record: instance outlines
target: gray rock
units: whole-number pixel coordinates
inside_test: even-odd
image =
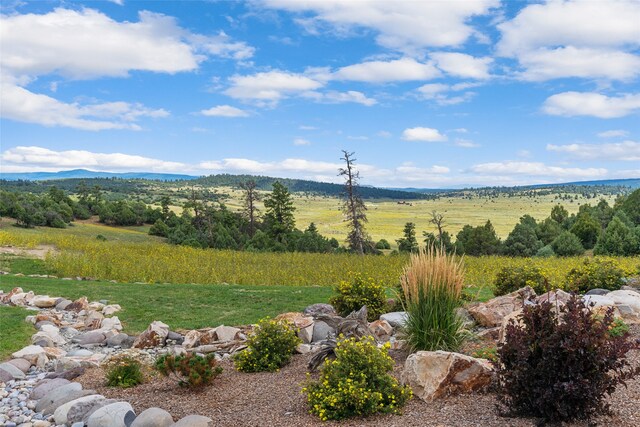
[[[77,403],[71,406],[67,414],[67,422],[68,424],[80,422],[84,423],[90,411],[94,412],[101,407],[111,403],[116,403],[107,399],[100,395],[93,395],[96,396],[100,396],[82,402],[76,401]]]
[[[214,425],[213,421],[210,418],[198,415],[189,415],[179,420],[179,421],[172,425],[172,427],[213,427]]]
[[[131,427],[167,427],[173,425],[174,423],[172,416],[166,411],[160,408],[151,407],[147,409],[138,415],[131,425]]]
[[[56,306],[56,310],[63,311],[73,302],[71,301],[66,299],[62,299]]]
[[[633,292],[640,293],[640,289],[638,289],[638,288],[626,285],[625,285],[621,287],[621,290],[631,291]]]
[[[36,400],[35,396],[40,395],[40,397],[36,406],[36,411],[41,412],[46,407],[67,394],[72,392],[82,390],[82,386],[78,383],[72,383],[66,380],[58,379],[56,385],[49,385],[50,383],[46,383],[48,388],[44,394],[38,391],[38,387],[32,391],[31,399]],[[66,381],[66,383],[61,383],[61,381]],[[52,382],[57,380],[51,380]]]
[[[125,341],[127,340],[128,336],[129,335],[122,333],[117,334],[111,337],[107,338],[106,343],[107,346],[112,347],[118,346],[122,346]]]
[[[178,333],[170,330],[167,336],[167,340],[172,340],[176,342],[176,344],[181,345],[184,341],[184,336]]]
[[[76,337],[74,337],[73,341],[78,343],[80,346],[97,345],[102,345],[106,340],[106,336],[103,332],[97,331],[91,331],[80,335]]]
[[[68,402],[60,406],[55,410],[54,415],[54,419],[57,424],[72,424],[68,416],[71,409],[77,406],[79,408],[80,412],[85,413],[93,406],[93,402],[97,400],[105,400],[104,396],[100,395],[89,395]],[[82,417],[81,415],[77,421],[81,421]]]
[[[106,399],[103,401],[96,401],[94,404],[84,416],[82,420],[83,424],[85,424],[86,425],[90,416],[99,409],[103,407],[114,403],[118,403],[120,401],[113,399]]]
[[[71,380],[80,376],[84,374],[86,368],[79,366],[74,368],[60,371],[58,372],[52,372],[47,374],[45,378],[50,379],[58,379],[56,378],[62,379]]]
[[[54,390],[58,388],[66,385],[71,383],[67,379],[57,378],[58,379],[45,380],[41,381],[32,391],[29,398],[32,400],[39,400],[41,399]],[[75,386],[71,387],[71,389],[79,389],[82,387],[78,384]]]
[[[26,373],[32,365],[26,360],[24,359],[12,359],[7,362],[15,366],[23,372]]]
[[[77,349],[67,354],[67,357],[80,357],[84,358],[91,357],[94,353],[88,350],[84,349]]]
[[[313,329],[313,335],[312,342],[317,342],[325,340],[330,334],[334,334],[336,330],[323,321],[315,321]]]
[[[392,312],[384,314],[380,316],[380,320],[384,320],[388,322],[392,326],[395,328],[403,327],[405,325],[407,317],[407,313],[402,311],[403,312]]]
[[[45,326],[56,326],[53,322],[44,320],[42,321],[40,321],[35,324],[35,328],[38,330],[40,330]]]
[[[43,414],[54,414],[57,409],[61,406],[73,400],[89,395],[96,394],[95,390],[78,390],[70,392],[61,398],[54,401],[49,405],[43,408],[42,411]]]
[[[0,382],[5,383],[6,383],[13,380],[14,379],[12,375],[8,372],[3,370],[0,370]]]
[[[603,296],[609,293],[611,291],[604,289],[599,288],[595,288],[590,290],[584,295],[594,295]]]
[[[130,404],[126,402],[118,402],[101,407],[97,410],[87,419],[87,427],[130,427],[136,416]]]
[[[313,304],[307,307],[303,311],[303,315],[308,316],[314,317],[319,314],[334,315],[338,315],[335,309],[332,305],[323,303],[316,303],[318,304]]]
[[[613,291],[606,295],[610,298],[615,302],[616,305],[626,305],[630,307],[634,312],[640,314],[640,293],[635,291],[625,290],[616,290],[618,291]]]
[[[2,370],[8,373],[12,376],[12,379],[16,379],[17,380],[26,378],[24,372],[12,364],[6,363],[1,363],[0,366],[0,370]]]

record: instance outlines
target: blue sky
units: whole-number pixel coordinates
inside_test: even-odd
[[[324,1],[258,0],[246,2],[216,1],[121,1],[3,1],[1,9],[1,168],[3,172],[52,171],[80,168],[104,171],[149,171],[186,174],[247,173],[335,181],[342,149],[356,152],[364,184],[398,187],[451,187],[465,185],[508,185],[640,177],[640,0],[464,1]]]

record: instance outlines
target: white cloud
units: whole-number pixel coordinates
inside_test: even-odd
[[[249,116],[249,113],[245,111],[235,107],[228,105],[220,105],[204,110],[199,113],[205,116],[230,117],[245,117]]]
[[[293,142],[294,145],[298,146],[302,146],[311,145],[311,143],[309,140],[302,138],[295,138]]]
[[[408,128],[403,131],[403,139],[409,141],[441,142],[447,140],[447,136],[440,133],[437,129],[424,127],[415,127],[413,128]]]
[[[615,80],[630,80],[639,75],[640,58],[634,51],[640,44],[640,3],[635,0],[610,0],[604,1],[569,0],[565,1],[551,1],[541,4],[532,4],[523,8],[515,18],[497,25],[503,36],[497,46],[498,55],[517,58],[524,70],[521,76],[528,80],[542,80],[565,77],[600,78]]]
[[[123,102],[109,102],[80,105],[79,103],[64,103],[46,95],[37,94],[8,82],[1,83],[2,102],[0,106],[0,117],[9,119],[48,126],[61,126],[84,130],[95,131],[113,129],[141,130],[140,126],[134,122],[143,117],[161,118],[170,115],[167,111],[160,109],[150,109],[138,104]]]
[[[558,145],[548,144],[546,148],[550,151],[565,153],[575,158],[585,160],[605,160],[628,161],[640,161],[640,142],[630,141],[622,141],[624,142],[597,144],[589,144],[579,143],[563,145]]]
[[[619,96],[608,96],[597,93],[589,92],[578,92],[570,91],[557,94],[547,98],[542,108],[544,112],[551,115],[566,116],[591,116],[601,118],[614,118],[626,116],[640,110],[640,93],[634,94],[623,94]]]
[[[352,102],[367,106],[372,106],[378,103],[374,98],[369,98],[361,92],[357,91],[348,91],[344,92],[332,91],[323,92],[311,91],[302,94],[303,97],[312,98],[317,102],[330,103],[343,103]]]
[[[414,59],[405,57],[400,59],[385,61],[370,61],[352,65],[341,68],[334,73],[333,77],[339,80],[343,80],[376,83],[382,83],[408,81],[430,80],[441,75],[440,71],[431,63],[423,63],[419,62]]]
[[[499,5],[499,0],[454,1],[442,2],[420,1],[378,1],[374,0],[352,1],[335,0],[313,1],[263,0],[262,3],[267,7],[280,9],[301,14],[305,17],[299,21],[312,31],[323,25],[330,25],[334,33],[338,31],[344,34],[351,29],[367,28],[372,30],[377,34],[376,41],[382,46],[404,52],[415,52],[431,46],[443,47],[461,45],[477,32],[469,23],[471,17],[488,14],[490,9]],[[310,18],[309,13],[313,14]]]
[[[56,151],[36,146],[20,146],[4,151],[0,156],[4,173],[22,171],[53,171],[69,169],[82,168],[99,171],[147,171],[170,172],[183,172],[189,170],[189,166],[183,163],[166,161],[140,156],[117,153],[97,153],[81,150]]]
[[[417,89],[420,98],[426,100],[432,100],[441,105],[454,105],[470,101],[475,95],[475,93],[471,91],[464,91],[466,89],[475,85],[469,84],[462,84],[450,85],[439,83],[434,83],[432,84],[425,84]],[[452,96],[451,93],[456,93],[463,90],[464,92]]]
[[[539,162],[507,161],[497,162],[484,163],[475,165],[470,168],[471,172],[485,175],[524,175],[536,177],[540,176],[566,179],[571,178],[598,178],[606,176],[608,172],[605,168],[574,168],[554,166],[549,166],[543,163]]]
[[[464,148],[475,148],[480,147],[480,144],[476,143],[473,141],[465,139],[456,139],[454,143],[457,146]]]
[[[604,131],[597,134],[598,137],[603,138],[628,137],[629,133],[629,132],[625,130],[607,130],[609,131]]]
[[[251,101],[263,106],[273,106],[286,97],[321,88],[325,84],[301,74],[297,74],[284,71],[274,70],[267,72],[262,72],[245,76],[235,75],[229,78],[231,85],[224,93],[233,98],[245,101]]]
[[[482,57],[478,58],[470,55],[456,52],[438,52],[430,54],[430,57],[434,59],[438,68],[449,74],[457,77],[477,79],[486,79],[491,77],[489,68],[493,61],[491,57]]]

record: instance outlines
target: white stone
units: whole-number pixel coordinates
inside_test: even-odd
[[[132,423],[135,418],[135,414],[130,404],[126,402],[119,402],[104,406],[95,411],[87,420],[87,427],[126,427]]]
[[[88,395],[68,402],[60,406],[55,410],[54,415],[54,419],[57,424],[67,424],[68,420],[67,415],[69,411],[74,405],[79,404],[88,404],[105,398],[101,395]]]
[[[242,331],[238,328],[227,326],[222,325],[215,328],[216,336],[217,334],[218,341],[225,341],[223,342],[231,341],[235,339],[237,334]]]
[[[389,323],[394,328],[402,327],[406,324],[407,318],[407,312],[390,312],[380,316],[380,320],[383,320]]]
[[[114,317],[107,318],[103,318],[102,320],[100,329],[103,330],[112,330],[121,331],[123,328],[121,323],[118,317],[114,315]]]
[[[618,291],[613,291],[608,294],[607,293],[607,297],[614,301],[616,305],[626,305],[630,307],[635,313],[640,313],[640,294],[637,292],[629,290],[616,290]]]
[[[37,364],[39,356],[46,354],[43,348],[39,346],[33,345],[29,345],[18,351],[13,353],[12,356],[14,358],[20,358],[24,359],[28,361],[33,365]]]
[[[36,296],[32,299],[31,304],[39,308],[48,308],[55,307],[58,298],[54,298],[50,297],[47,295],[39,295],[37,296]]]

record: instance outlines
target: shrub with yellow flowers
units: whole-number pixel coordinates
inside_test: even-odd
[[[334,289],[337,294],[330,299],[330,302],[341,316],[346,316],[352,312],[358,310],[363,306],[367,306],[368,314],[368,320],[373,321],[378,319],[380,315],[386,313],[386,301],[385,286],[382,281],[377,281],[370,277],[365,278],[362,274],[351,274],[351,280],[347,281],[341,281]]]
[[[619,290],[624,283],[623,279],[624,273],[619,263],[615,259],[598,257],[594,259],[585,258],[581,265],[570,270],[566,277],[566,286],[569,290],[580,293],[584,293],[595,288],[601,288],[611,290]]]
[[[507,266],[502,268],[497,275],[494,283],[495,289],[494,293],[498,296],[510,293],[527,286],[531,287],[538,294],[542,294],[548,291],[549,281],[538,266],[525,265],[519,266]]]
[[[317,415],[323,422],[330,419],[337,420],[355,416],[365,416],[377,413],[397,413],[412,396],[410,387],[401,385],[389,372],[393,369],[394,363],[388,353],[389,343],[379,349],[371,336],[359,339],[353,338],[339,340],[335,349],[336,359],[326,360],[322,368],[320,376],[316,381],[309,379],[302,391],[306,394],[311,414]]]
[[[235,366],[238,371],[247,372],[277,371],[288,363],[297,345],[302,342],[297,335],[296,329],[291,322],[283,320],[279,321],[266,318],[259,322],[253,333],[247,340],[247,349],[244,350],[234,355]]]

